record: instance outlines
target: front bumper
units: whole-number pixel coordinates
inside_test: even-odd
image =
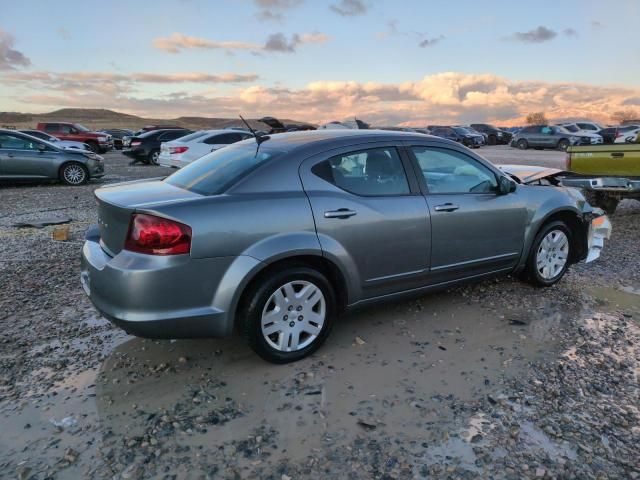
[[[227,257],[195,259],[188,255],[154,256],[122,251],[114,257],[109,256],[101,247],[96,232],[89,231],[82,250],[81,259],[81,281],[83,288],[96,308],[113,323],[134,335],[150,338],[180,338],[217,337],[229,335],[233,329],[233,314],[228,314],[235,311],[234,295],[243,271],[254,268],[258,261],[249,257]]]
[[[599,257],[604,246],[604,240],[610,238],[612,227],[610,220],[606,215],[600,215],[591,219],[589,225],[587,241],[587,255],[585,259],[585,264],[595,260]]]

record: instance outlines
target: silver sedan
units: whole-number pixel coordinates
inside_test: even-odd
[[[297,360],[315,351],[327,337],[341,311],[408,294],[420,294],[468,281],[514,272],[538,286],[550,286],[559,281],[572,263],[596,258],[610,227],[604,213],[591,207],[577,190],[544,184],[528,184],[495,168],[491,163],[455,142],[420,134],[384,131],[323,130],[257,137],[209,154],[165,179],[108,186],[97,190],[99,225],[89,231],[82,253],[81,279],[83,287],[98,310],[127,331],[144,337],[200,337],[229,335],[237,327],[253,349],[266,360],[282,363]]]

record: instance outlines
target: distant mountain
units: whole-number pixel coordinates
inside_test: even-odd
[[[162,119],[146,118],[105,109],[94,109],[64,108],[49,113],[35,114],[12,112],[0,112],[0,128],[16,127],[17,129],[35,127],[38,122],[44,122],[59,121],[80,123],[91,129],[98,130],[108,128],[128,128],[136,130],[146,125],[161,124],[166,125],[170,124],[192,129],[214,129],[235,126],[245,127],[239,118],[180,117],[175,119]],[[269,130],[266,125],[254,119],[247,119],[252,127],[258,129]],[[285,123],[308,123],[289,119],[280,119]]]

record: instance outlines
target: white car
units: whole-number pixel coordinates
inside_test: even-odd
[[[580,128],[577,123],[565,123],[561,124],[557,126],[561,126],[570,131],[574,136],[583,137],[588,137],[590,141],[590,144],[603,144],[603,137],[591,130],[587,130]]]
[[[228,145],[253,137],[250,132],[238,130],[201,130],[175,140],[161,144],[160,154],[158,160],[159,165],[167,167],[181,168],[207,154]]]
[[[640,133],[640,125],[623,125],[618,127],[617,134],[614,143],[632,143],[636,142]]]
[[[601,125],[597,123],[588,121],[577,121],[579,122],[574,122],[574,123],[580,130],[585,131],[592,133],[596,133],[605,128]]]
[[[32,136],[49,142],[54,144],[60,148],[70,148],[90,151],[89,146],[81,142],[62,140],[56,137],[52,136],[45,132],[39,130],[25,129],[19,131]]]

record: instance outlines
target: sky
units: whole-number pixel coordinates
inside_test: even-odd
[[[3,3],[0,12],[0,111],[45,112],[65,107],[103,108],[155,118],[186,116],[236,117],[239,113],[252,118],[269,115],[318,123],[357,117],[374,124],[422,126],[426,124],[488,122],[511,125],[521,124],[528,113],[542,111],[552,120],[588,118],[610,124],[616,111],[640,115],[640,46],[636,31],[640,26],[640,0],[595,1],[585,0],[490,1],[358,0],[189,0],[121,1],[23,0]]]

